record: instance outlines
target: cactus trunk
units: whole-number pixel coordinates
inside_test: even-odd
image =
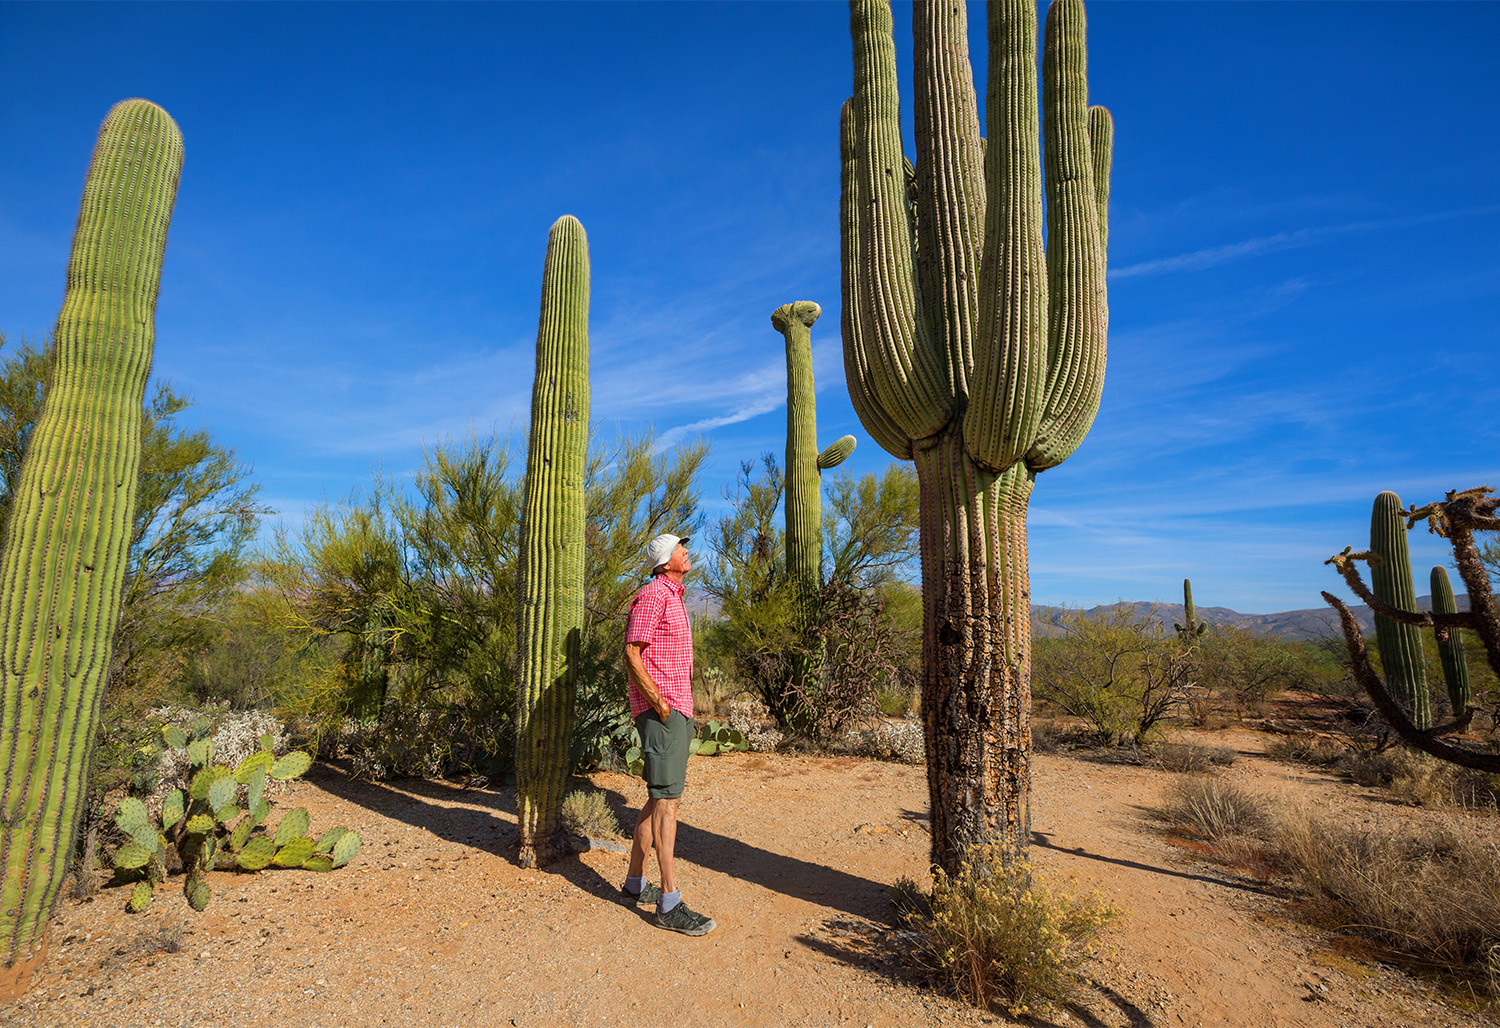
[[[922,516],[921,550],[924,602],[923,714],[933,838],[958,853],[996,841],[1010,851],[1022,852],[1030,841],[1030,697],[1031,649],[1027,511],[1035,475],[1020,463],[997,475],[982,468],[969,457],[956,430],[943,434],[934,445],[918,445],[915,459]]]
[[[772,324],[785,338],[788,395],[785,488],[786,555],[788,580],[792,583],[797,631],[803,636],[804,646],[793,659],[793,691],[804,696],[809,688],[815,688],[821,668],[821,648],[810,635],[818,619],[818,604],[822,581],[822,524],[820,486],[821,470],[837,466],[854,450],[853,436],[844,436],[822,452],[818,451],[816,413],[810,330],[821,314],[821,308],[811,301],[800,301],[779,307],[772,315]]]
[[[891,14],[887,0],[850,0],[855,86],[841,123],[845,380],[863,427],[895,457],[916,460],[920,489],[924,608],[924,714],[933,823],[932,860],[952,874],[974,846],[997,841],[1012,855],[1028,846],[1030,657],[1026,510],[1036,474],[1062,463],[1080,445],[1099,408],[1106,349],[1105,249],[1112,124],[1104,108],[1088,108],[1083,8],[1079,0],[1057,0],[1049,8],[1038,113],[1036,6],[1027,0],[989,4],[988,140],[981,138],[967,47],[966,6],[916,0],[913,11],[917,159],[909,172],[902,145]]]
[[[1452,711],[1455,718],[1462,718],[1472,704],[1472,690],[1461,629],[1437,629],[1438,650]],[[1434,566],[1430,573],[1430,589],[1433,613],[1454,614],[1458,613],[1455,595],[1448,574],[1442,566]]]
[[[77,826],[112,650],[137,492],[143,394],[151,366],[155,310],[166,238],[182,162],[181,134],[164,110],[142,99],[117,103],[101,127],[85,187],[70,260],[65,298],[57,324],[51,386],[24,458],[0,557],[0,838],[0,924],[6,943],[0,993],[20,994],[43,953],[45,926],[63,881]]]
[[[590,398],[588,334],[589,270],[587,239],[579,221],[564,215],[551,228],[545,260],[521,531],[518,704],[516,767],[521,866],[543,866],[560,852],[562,842],[561,809],[570,763],[570,747],[584,616],[585,516],[584,479],[588,445]]]
[[[1380,558],[1372,567],[1373,592],[1382,602],[1406,611],[1417,612],[1417,607],[1407,541],[1407,526],[1400,498],[1395,492],[1384,491],[1377,496],[1372,509],[1370,550]],[[1425,660],[1420,628],[1414,625],[1398,624],[1376,613],[1374,620],[1380,656],[1391,692],[1410,714],[1413,722],[1420,730],[1432,727],[1425,672]]]

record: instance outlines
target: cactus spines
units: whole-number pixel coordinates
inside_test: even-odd
[[[923,706],[932,816],[932,860],[954,874],[967,850],[995,841],[1014,854],[1029,845],[1030,645],[1026,517],[1035,475],[1064,461],[1080,444],[1099,409],[1106,350],[1105,244],[1112,126],[1107,110],[1088,107],[1082,0],[1054,0],[1048,11],[1038,118],[1036,9],[1031,0],[1005,0],[989,4],[988,141],[982,139],[967,48],[966,4],[914,3],[916,161],[908,166],[903,149],[891,14],[887,0],[850,0],[855,92],[841,116],[843,305],[846,379],[862,425],[887,452],[915,461],[920,491],[924,616]]]
[[[1407,522],[1400,498],[1394,491],[1383,491],[1375,499],[1371,514],[1370,551],[1379,559],[1371,562],[1372,591],[1382,602],[1402,610],[1416,612],[1417,606],[1407,540]],[[1374,619],[1380,656],[1391,692],[1408,711],[1414,724],[1420,729],[1432,727],[1425,672],[1425,660],[1420,629],[1416,625],[1399,624],[1377,613]]]
[[[1438,651],[1454,718],[1462,719],[1472,704],[1472,690],[1461,628],[1441,629],[1437,630]],[[1430,592],[1433,612],[1440,614],[1458,614],[1456,598],[1446,569],[1439,565],[1432,568],[1430,574]]]
[[[83,780],[96,732],[119,606],[137,491],[143,393],[151,365],[155,310],[167,232],[182,163],[181,133],[164,109],[134,98],[115,105],[102,124],[85,185],[55,337],[51,385],[21,469],[0,559],[0,937],[0,995],[22,993],[39,958],[46,924],[62,884],[84,795]]]
[[[1189,644],[1204,634],[1207,629],[1207,622],[1200,622],[1196,620],[1196,610],[1193,598],[1190,579],[1185,578],[1183,583],[1184,595],[1184,624],[1174,624],[1174,628],[1178,635],[1180,640],[1184,645]]]
[[[590,289],[587,239],[582,225],[570,215],[557,219],[550,231],[544,267],[521,531],[516,764],[521,866],[544,865],[563,850],[561,809],[569,766],[571,734],[584,609],[584,479],[589,432],[590,400],[588,326]]]
[[[838,466],[856,447],[853,436],[844,436],[823,450],[818,451],[815,397],[810,330],[822,313],[818,303],[799,301],[778,307],[772,314],[772,325],[785,339],[788,393],[786,463],[784,476],[787,574],[793,588],[798,632],[807,633],[817,617],[818,595],[822,585],[822,522],[820,488],[820,471]],[[799,692],[808,675],[817,673],[817,654],[805,654],[798,657],[793,672]]]

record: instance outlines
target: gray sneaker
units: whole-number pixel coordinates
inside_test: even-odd
[[[619,890],[626,901],[640,907],[650,906],[658,903],[662,895],[661,889],[655,884],[645,882],[639,894],[631,893],[622,885]]]
[[[697,913],[688,908],[686,903],[680,902],[666,913],[658,912],[655,919],[658,926],[691,936],[702,936],[716,928],[716,922],[711,918]]]

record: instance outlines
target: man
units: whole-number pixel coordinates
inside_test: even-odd
[[[641,810],[634,833],[628,873],[622,892],[640,906],[657,903],[656,925],[692,936],[705,935],[715,927],[715,920],[692,911],[681,900],[673,869],[677,809],[684,789],[690,742],[694,735],[692,690],[692,636],[685,605],[683,579],[691,568],[686,539],[662,533],[646,547],[646,562],[654,576],[634,596],[627,625],[625,650],[631,711],[640,739],[649,798]],[[645,861],[653,846],[656,850],[662,885],[658,887],[645,881]]]

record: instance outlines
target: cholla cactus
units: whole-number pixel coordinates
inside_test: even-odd
[[[523,867],[541,866],[563,850],[561,810],[570,763],[570,745],[584,614],[584,478],[588,443],[590,402],[588,333],[589,271],[587,240],[580,222],[564,215],[551,228],[545,259],[520,545],[521,603],[518,638],[519,661],[516,760],[520,861]]]
[[[890,7],[885,0],[850,0],[855,89],[841,119],[844,354],[850,397],[865,429],[886,451],[915,462],[920,491],[924,624],[923,710],[932,816],[932,860],[953,873],[965,851],[996,841],[1013,854],[1030,844],[1030,646],[1027,506],[1036,475],[1063,462],[1080,445],[1098,410],[1105,368],[1105,253],[1112,123],[1104,108],[1088,108],[1083,6],[1079,0],[1055,0],[1048,11],[1041,89],[1044,148],[1039,147],[1036,8],[1032,0],[1006,0],[989,4],[988,142],[981,137],[968,50],[966,5],[917,0],[913,7],[916,161],[904,158]]]
[[[94,742],[116,626],[138,486],[143,395],[152,360],[154,316],[167,233],[182,162],[181,133],[165,110],[135,98],[114,106],[101,127],[84,190],[58,323],[49,391],[21,468],[0,558],[0,935],[4,938],[0,999],[23,992],[42,951],[46,923],[62,885],[86,790],[83,782]]]

